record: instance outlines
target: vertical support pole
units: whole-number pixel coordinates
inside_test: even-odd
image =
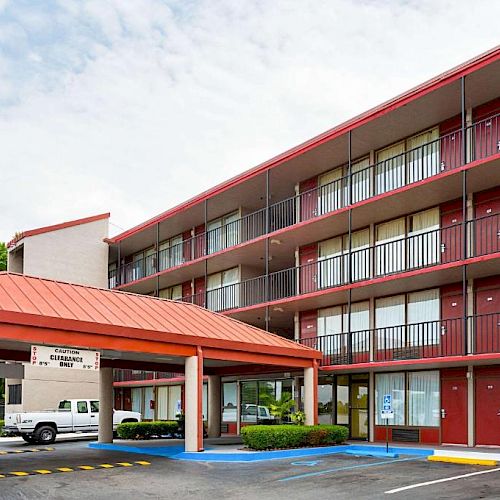
[[[348,283],[351,284],[353,275],[352,270],[352,209],[350,207],[348,213]],[[349,287],[348,296],[347,325],[348,353],[348,363],[352,364],[352,343],[351,320],[351,313],[352,291]],[[351,205],[352,195],[352,141],[351,129],[348,133],[348,204]]]
[[[113,443],[113,369],[109,367],[101,367],[99,371],[99,415],[98,438],[99,443]]]
[[[305,425],[316,425],[318,420],[317,397],[317,376],[318,370],[317,361],[314,361],[312,367],[304,368],[304,399]]]
[[[159,242],[160,238],[159,234],[160,232],[159,223],[157,223],[156,226],[156,252],[155,261],[154,272],[158,274],[160,265],[159,247]],[[156,285],[155,296],[159,298],[159,276],[157,276],[156,279]]]
[[[205,239],[204,248],[205,246],[204,252],[205,256],[208,256],[209,245],[209,241],[207,228],[208,222],[208,210],[207,201],[205,198],[204,205],[204,221]],[[208,291],[207,287],[208,263],[208,259],[205,259],[204,264],[204,307],[208,309]]]
[[[368,394],[369,409],[369,413],[368,417],[369,423],[369,434],[368,438],[370,442],[374,442],[375,430],[375,416],[376,418],[375,411],[375,376],[374,372],[369,372],[369,385],[368,389],[369,395]]]
[[[196,452],[203,451],[203,426],[202,405],[203,383],[203,361],[202,352],[199,347],[196,354],[198,355],[187,357],[185,361],[185,452]]]
[[[270,255],[269,248],[269,239],[270,238],[266,237],[265,242],[265,303],[269,302],[270,298],[269,268],[269,259]],[[269,206],[270,192],[270,176],[268,169],[266,172],[266,184],[265,188],[266,192],[265,196],[266,200],[265,225],[266,235],[270,234],[270,210]],[[269,308],[270,307],[266,306],[265,317],[265,330],[269,332]]]
[[[121,258],[121,242],[122,241],[118,242],[117,255],[117,269],[116,284],[118,287],[121,283],[121,277],[123,270],[122,271]]]
[[[208,375],[208,437],[220,437],[221,433],[221,410],[222,406],[221,401],[221,377],[217,375]]]
[[[237,381],[237,431],[237,435],[240,435],[241,427],[241,385],[240,381]]]
[[[467,174],[465,169],[462,172],[462,256],[463,260],[467,259],[468,240],[467,235],[468,231],[467,210]],[[466,115],[465,76],[461,76],[461,121],[462,143],[462,162],[464,166],[467,159]],[[462,267],[462,280],[463,322],[464,354],[468,353],[468,344],[467,339],[468,335],[467,312],[467,267],[465,262]]]

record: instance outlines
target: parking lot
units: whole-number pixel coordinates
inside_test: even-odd
[[[278,460],[253,463],[209,463],[170,460],[166,458],[121,452],[89,449],[85,441],[57,443],[49,447],[35,447],[19,443],[0,444],[0,450],[9,452],[0,456],[0,477],[0,495],[1,499],[34,498],[118,498],[122,499],[153,498],[245,498],[249,499],[386,498],[481,498],[500,498],[500,468],[436,463],[431,463],[422,458],[401,456],[396,459],[386,459],[340,455],[314,457],[303,460]],[[432,483],[409,489],[399,489],[425,482]],[[442,482],[433,482],[457,476],[465,476]]]

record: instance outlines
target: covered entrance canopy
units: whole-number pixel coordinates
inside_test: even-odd
[[[112,441],[112,368],[135,368],[184,373],[186,388],[185,412],[186,416],[186,451],[198,451],[203,449],[202,394],[203,374],[208,375],[213,387],[209,410],[213,421],[208,426],[220,424],[220,411],[210,411],[210,407],[220,410],[220,375],[261,373],[286,369],[304,369],[304,404],[307,423],[314,424],[317,420],[316,389],[318,361],[322,353],[294,342],[192,304],[20,275],[12,273],[0,273],[0,359],[28,362],[31,343],[100,350],[101,354],[99,441]]]

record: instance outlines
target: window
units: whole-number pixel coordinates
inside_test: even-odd
[[[159,248],[159,271],[166,269],[179,265],[183,263],[183,240],[182,235],[178,235],[164,241],[160,243]]]
[[[177,285],[170,287],[160,290],[159,291],[159,297],[162,298],[173,300],[178,300],[182,299],[182,285]]]
[[[77,413],[88,413],[88,406],[87,401],[78,401],[77,404]]]
[[[133,281],[141,278],[145,275],[143,274],[144,270],[144,252],[140,252],[133,255],[133,259],[130,279],[126,281]]]
[[[223,384],[223,403],[222,422],[237,422],[237,382],[227,382]]]
[[[319,243],[318,271],[320,288],[324,288],[341,285],[347,282],[349,278],[349,244],[348,235],[344,235],[327,240]],[[369,229],[352,232],[351,239],[351,276],[353,281],[357,281],[365,279],[369,277],[370,262],[369,255]]]
[[[437,127],[407,138],[406,140],[379,150],[376,154],[376,193],[379,194],[396,189],[406,184],[415,182],[437,174],[440,170],[439,151],[440,147],[439,134],[439,128]]]
[[[405,267],[405,218],[401,218],[381,224],[376,227],[376,248],[375,252],[376,264],[376,273],[380,276],[402,271]]]
[[[377,299],[375,305],[375,321],[377,344],[377,349],[384,350],[398,348],[438,344],[440,338],[439,334],[440,322],[440,297],[439,288],[427,290]]]
[[[381,418],[380,412],[383,406],[383,397],[387,394],[392,395],[392,405],[394,413],[394,420],[389,423],[393,425],[436,427],[440,426],[440,403],[439,370],[415,372],[375,374],[375,395],[376,425],[383,425],[387,422]]]
[[[384,148],[376,153],[376,166],[375,170],[376,184],[376,194],[387,192],[399,188],[405,184],[405,142],[403,141],[394,145]]]
[[[347,352],[348,348],[348,305],[342,305],[318,310],[318,324],[317,333],[318,337],[333,335],[333,337],[327,338],[320,342],[319,348],[325,354],[339,354]],[[352,352],[364,352],[368,351],[369,309],[369,303],[368,301],[351,304],[351,322],[350,326],[351,336]]]
[[[353,162],[351,166],[352,182],[351,192],[352,204],[366,199],[372,196],[372,177],[371,170],[369,167],[369,157]]]
[[[427,372],[414,372],[408,373],[408,425],[413,426],[429,426],[436,427],[440,425],[440,402],[439,375],[439,371],[429,371]]]
[[[59,402],[58,410],[63,411],[71,411],[71,402],[68,400],[64,400]]]
[[[381,425],[385,424],[385,420],[381,418],[380,412],[383,407],[383,401],[384,395],[392,395],[392,408],[394,412],[394,418],[391,423],[391,425],[405,425],[406,421],[405,414],[405,373],[389,373],[387,374],[376,374],[375,382],[376,424]]]
[[[108,285],[110,289],[115,288],[117,285],[117,264],[116,262],[111,264],[108,267],[108,277],[109,277],[108,281]]]
[[[345,204],[343,197],[344,192],[343,167],[339,167],[331,171],[319,176],[319,186],[318,209],[318,213],[319,215],[327,213],[343,207]]]
[[[16,384],[12,385],[9,385],[8,400],[8,404],[22,404],[22,384]]]
[[[409,259],[408,268],[418,268],[434,264],[439,262],[440,236],[439,227],[440,229],[440,214],[438,207],[418,213],[408,217],[408,255]]]
[[[208,254],[214,253],[221,250],[238,244],[240,239],[239,236],[240,232],[239,228],[240,222],[240,218],[239,211],[237,211],[212,221],[207,224],[207,234]]]
[[[378,276],[385,275],[406,270],[428,266],[439,262],[440,246],[440,212],[438,207],[410,215],[406,218],[401,218],[377,225],[376,230],[376,248],[375,252],[376,262],[376,272]]]
[[[239,290],[238,286],[239,280],[239,268],[235,267],[219,273],[208,276],[207,281],[207,308],[214,311],[219,311],[238,307],[239,303]]]
[[[90,404],[91,413],[98,413],[99,411],[99,401],[91,401]]]

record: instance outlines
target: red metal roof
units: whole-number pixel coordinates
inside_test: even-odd
[[[29,230],[18,233],[7,245],[8,248],[14,245],[23,238],[45,233],[63,229],[96,221],[111,217],[109,212],[88,217],[70,221],[68,221],[53,225],[43,227]]]
[[[417,86],[363,113],[321,134],[226,181],[158,215],[107,240],[110,243],[116,243],[128,237],[191,207],[207,199],[247,180],[288,160],[300,155],[313,148],[360,126],[372,120],[404,105],[411,101],[454,81],[465,75],[477,70],[500,59],[500,45],[481,54]]]
[[[319,352],[247,324],[192,304],[123,292],[78,285],[6,272],[1,272],[0,277],[0,323],[23,325],[91,333],[145,338],[149,340],[171,342],[229,350],[236,350],[312,359],[318,359],[322,356]]]

